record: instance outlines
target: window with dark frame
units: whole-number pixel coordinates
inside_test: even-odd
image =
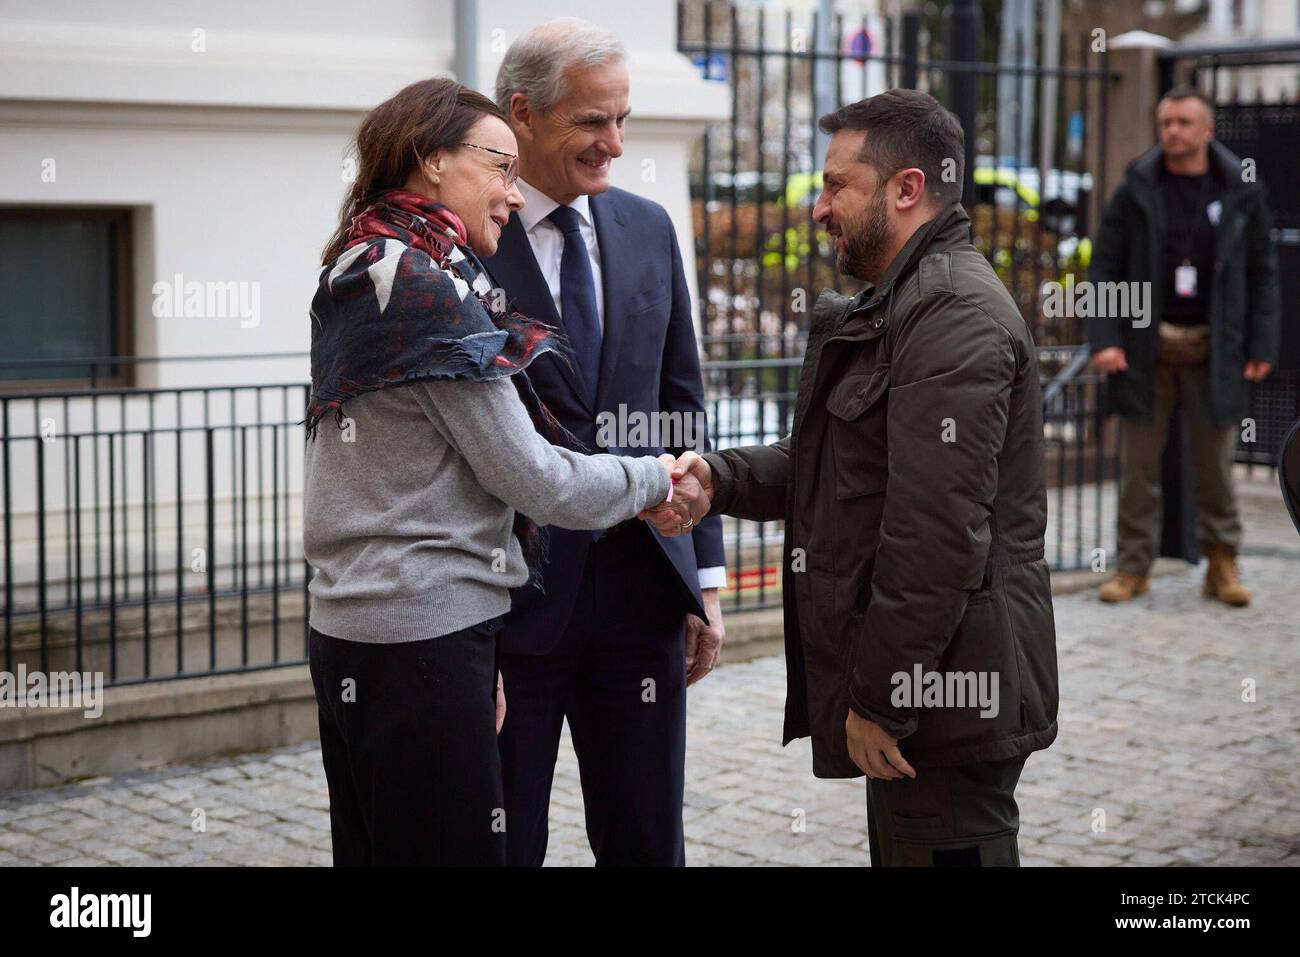
[[[123,208],[0,206],[0,370],[0,388],[11,392],[17,387],[40,389],[132,384],[133,368],[128,364],[84,361],[90,358],[132,355],[131,314],[131,210]]]

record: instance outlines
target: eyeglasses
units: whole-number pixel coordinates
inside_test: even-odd
[[[510,158],[510,163],[503,173],[506,189],[512,188],[518,177],[518,156],[514,154],[466,142],[461,142],[456,145],[466,146],[483,151]]]

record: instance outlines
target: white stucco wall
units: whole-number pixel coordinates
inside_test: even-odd
[[[306,315],[320,248],[332,228],[344,186],[341,156],[363,111],[410,81],[452,69],[451,0],[388,0],[362,8],[337,0],[313,4],[310,22],[275,4],[238,0],[216,4],[145,2],[80,3],[3,1],[0,5],[0,127],[6,145],[0,156],[0,204],[123,205],[136,209],[134,316],[135,352],[148,355],[234,354],[304,350],[308,344]],[[564,14],[587,16],[618,33],[631,50],[634,109],[624,157],[614,165],[613,181],[668,206],[687,250],[691,242],[686,173],[687,152],[705,117],[726,115],[726,91],[702,82],[676,50],[674,4],[665,0],[620,9],[578,0],[564,4]],[[154,316],[154,282],[183,280],[257,284],[259,316],[158,317]],[[556,5],[486,0],[479,9],[481,87],[489,92],[505,46],[525,29],[557,14]],[[304,364],[266,362],[161,368],[157,384],[240,381],[306,374]]]

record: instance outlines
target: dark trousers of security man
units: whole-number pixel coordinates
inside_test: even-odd
[[[1181,410],[1189,446],[1197,543],[1202,553],[1214,553],[1218,547],[1235,553],[1240,544],[1242,529],[1232,478],[1232,462],[1240,430],[1235,426],[1216,426],[1211,419],[1209,405],[1210,386],[1208,361],[1178,366],[1157,360],[1153,373],[1154,414],[1151,420],[1125,419],[1121,426],[1121,475],[1118,514],[1118,566],[1121,571],[1145,577],[1157,556],[1163,510],[1162,465],[1169,422],[1176,407]]]

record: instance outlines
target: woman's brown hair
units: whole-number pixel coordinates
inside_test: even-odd
[[[470,128],[485,115],[494,116],[505,122],[507,118],[491,99],[449,78],[439,77],[412,83],[370,111],[362,122],[351,144],[357,166],[355,179],[341,206],[339,225],[324,250],[322,265],[330,263],[341,253],[353,218],[386,191],[403,187],[420,160],[439,149],[451,149],[464,140]]]

